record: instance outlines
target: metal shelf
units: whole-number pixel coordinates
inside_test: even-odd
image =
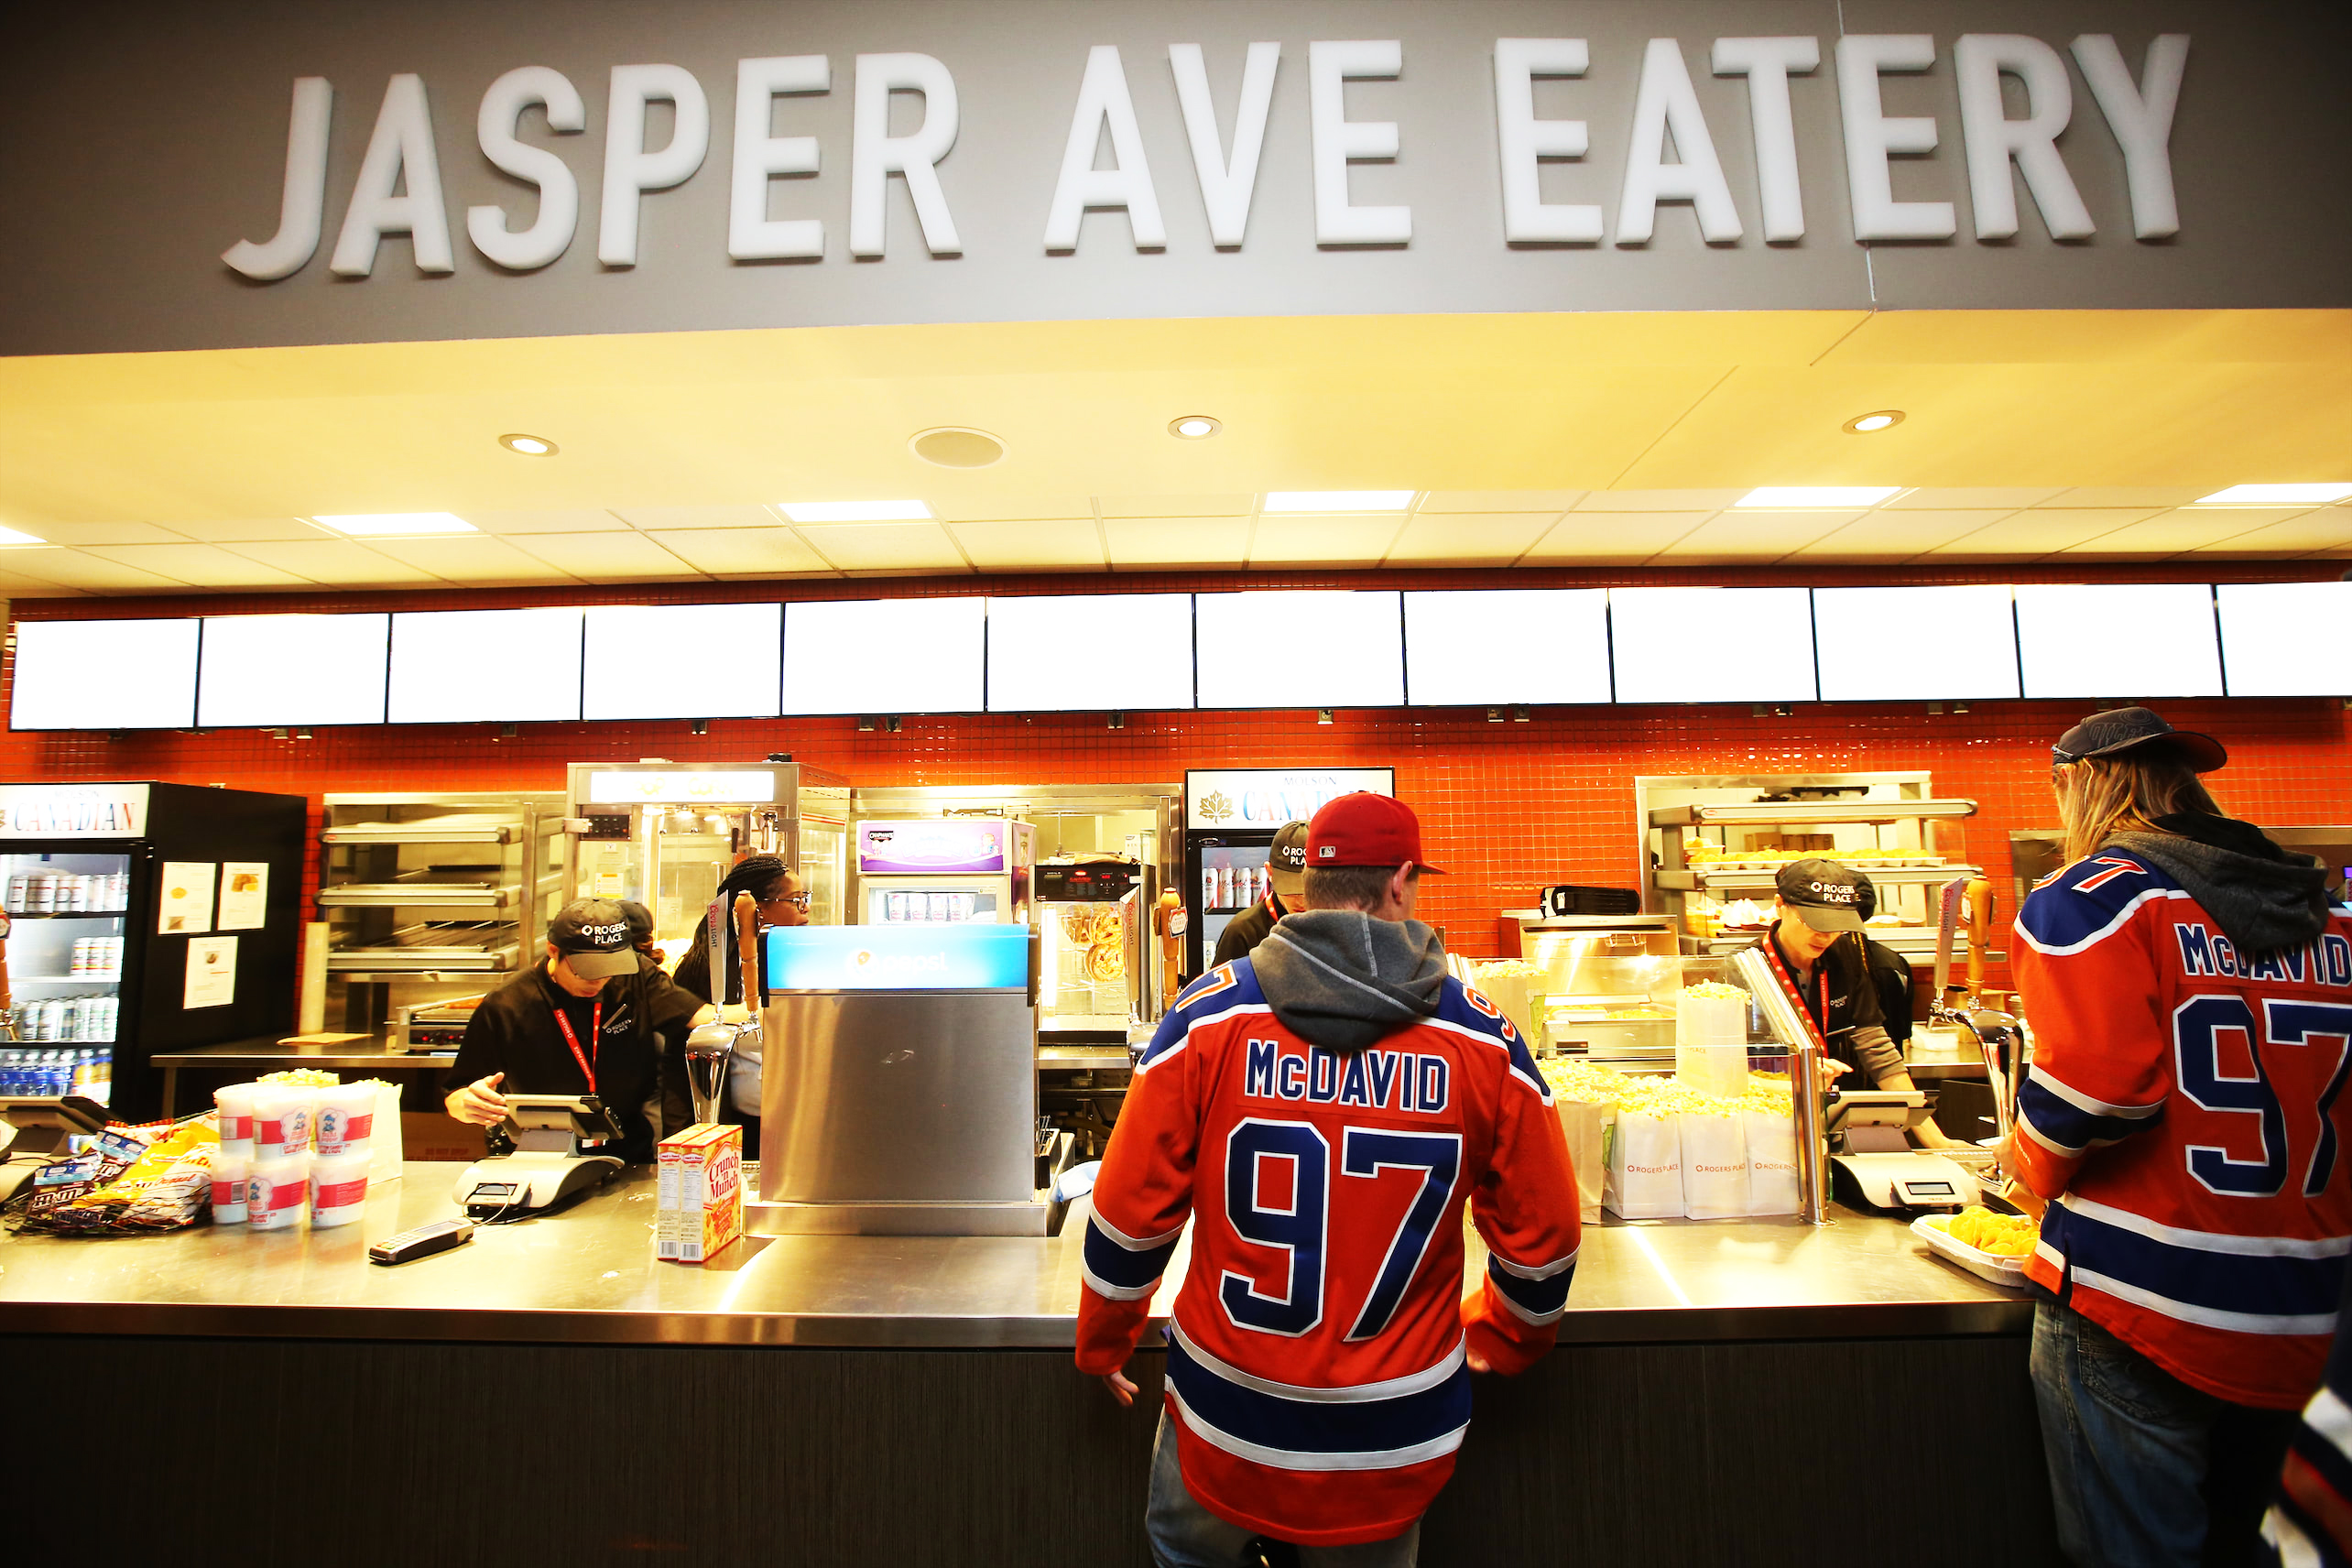
[[[118,971],[105,975],[63,975],[37,976],[10,975],[7,979],[11,985],[38,985],[59,984],[103,985],[120,985],[122,977]]]
[[[1776,869],[1706,870],[1661,870],[1652,873],[1655,886],[1662,891],[1770,891],[1776,884]],[[1958,863],[1929,867],[1879,867],[1852,863],[1849,868],[1869,877],[1876,887],[1935,886],[1983,877],[1981,867]]]
[[[506,910],[521,894],[518,886],[481,883],[452,883],[402,882],[398,883],[345,883],[321,887],[317,899],[322,909],[353,908],[456,908]]]
[[[359,823],[328,828],[321,833],[321,843],[331,845],[365,845],[472,844],[502,846],[520,842],[525,830],[520,823],[509,822],[470,822],[466,817],[458,816],[404,822]]]
[[[1881,824],[1924,818],[1955,819],[1976,815],[1977,802],[1963,797],[1907,800],[1877,800],[1756,802],[1684,805],[1653,810],[1650,814],[1650,826],[1657,828],[1728,825],[1758,826],[1848,823]]]

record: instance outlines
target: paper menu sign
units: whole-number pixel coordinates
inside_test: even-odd
[[[192,939],[188,944],[187,966],[182,1007],[187,1009],[231,1005],[234,998],[238,938],[232,936],[208,936]]]
[[[210,863],[164,862],[160,869],[158,932],[166,934],[194,934],[212,931],[217,865]]]
[[[245,863],[231,862],[221,865],[217,928],[223,931],[262,929],[266,922],[269,866],[266,863]]]

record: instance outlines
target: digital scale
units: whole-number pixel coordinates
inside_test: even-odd
[[[1850,1091],[1832,1102],[1824,1128],[1834,1150],[1829,1160],[1842,1195],[1880,1210],[1953,1210],[1979,1202],[1981,1188],[1976,1177],[1955,1161],[1933,1151],[1911,1148],[1906,1131],[1926,1121],[1930,1114],[1925,1094],[1915,1091]]]

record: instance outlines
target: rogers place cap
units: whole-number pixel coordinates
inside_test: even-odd
[[[1269,878],[1275,893],[1286,906],[1295,907],[1302,895],[1303,872],[1307,864],[1307,846],[1310,824],[1303,820],[1293,820],[1278,830],[1270,846],[1269,863]]]
[[[2149,708],[2135,706],[2096,713],[2065,732],[2053,748],[2053,764],[2064,765],[2090,757],[2109,756],[2143,746],[2161,747],[2176,755],[2194,771],[2202,774],[2221,768],[2227,761],[2226,747],[2210,735],[2177,730]]]
[[[578,899],[564,907],[549,925],[547,938],[582,978],[609,978],[636,973],[638,966],[627,913],[619,903],[600,899]]]
[[[1794,909],[1806,925],[1817,932],[1861,931],[1865,925],[1859,910],[1863,878],[1842,864],[1826,858],[1813,857],[1790,862],[1776,874],[1776,891],[1780,900]]]
[[[1417,866],[1423,873],[1444,874],[1423,859],[1419,822],[1410,808],[1391,797],[1361,791],[1337,797],[1324,804],[1315,814],[1308,829],[1306,848],[1308,867]]]

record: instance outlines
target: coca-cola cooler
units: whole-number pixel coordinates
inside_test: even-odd
[[[1369,768],[1189,770],[1186,775],[1185,879],[1181,890],[1187,910],[1183,975],[1188,980],[1203,973],[1226,924],[1266,894],[1272,838],[1287,822],[1311,819],[1317,809],[1335,796],[1359,791],[1394,795],[1394,769],[1387,768]]]
[[[27,1094],[78,1093],[107,1102],[117,1116],[144,1121],[161,1112],[160,1073],[149,1065],[154,1054],[288,1034],[293,1027],[308,805],[304,797],[148,781],[0,784],[0,908],[5,910],[9,1040],[0,1040],[0,1092]]]

